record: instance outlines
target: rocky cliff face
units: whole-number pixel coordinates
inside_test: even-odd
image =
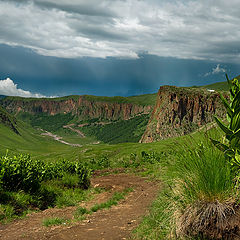
[[[141,138],[140,142],[144,143],[156,141],[170,137],[178,136],[186,134],[191,132],[204,125],[205,124],[213,121],[213,116],[216,115],[220,117],[225,117],[225,111],[218,94],[215,92],[210,92],[206,90],[200,89],[181,88],[169,86],[162,86],[159,90],[156,103],[145,132]]]
[[[30,99],[32,100],[21,98],[4,98],[1,102],[2,106],[6,108],[10,112],[16,114],[23,112],[27,112],[32,114],[39,113],[45,113],[50,115],[54,115],[60,113],[64,114],[71,113],[76,116],[81,120],[86,119],[92,119],[94,118],[112,120],[116,120],[120,119],[125,120],[140,114],[146,114],[150,113],[154,106],[146,106],[128,103],[107,102],[101,101],[91,101],[87,99],[83,96],[78,97],[70,97],[66,99]]]

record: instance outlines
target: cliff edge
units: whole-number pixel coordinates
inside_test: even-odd
[[[186,88],[171,86],[161,86],[158,92],[156,103],[150,118],[146,129],[140,141],[141,143],[145,143],[157,141],[163,139],[184,135],[189,133],[208,123],[213,121],[213,116],[216,115],[220,117],[225,117],[225,111],[220,99],[219,94],[214,91],[204,89],[190,88]]]

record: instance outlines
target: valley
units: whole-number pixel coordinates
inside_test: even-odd
[[[225,111],[219,93],[202,88],[180,88],[172,86],[164,86],[159,89],[158,94],[145,95],[126,98],[118,97],[111,98],[88,96],[73,96],[51,99],[31,99],[16,97],[1,97],[0,102],[2,107],[0,117],[0,152],[2,156],[2,160],[9,161],[10,167],[18,158],[29,167],[28,161],[40,171],[41,179],[39,190],[31,192],[23,189],[5,192],[1,190],[0,195],[9,198],[12,205],[1,203],[0,208],[0,221],[5,224],[0,227],[0,236],[7,236],[2,239],[18,239],[19,234],[25,239],[66,239],[70,236],[89,236],[85,239],[100,239],[103,235],[110,239],[118,239],[112,233],[113,227],[117,231],[119,236],[141,239],[146,238],[146,231],[153,231],[147,239],[157,239],[157,236],[166,236],[164,232],[172,225],[168,222],[163,228],[164,222],[168,217],[160,210],[164,218],[161,224],[164,231],[159,232],[158,226],[153,225],[162,218],[157,215],[155,207],[160,209],[169,202],[164,197],[165,191],[171,197],[171,190],[165,183],[164,177],[171,181],[168,170],[175,165],[188,148],[199,148],[199,143],[209,146],[206,138],[220,139],[222,134],[214,122],[214,116],[225,119]],[[31,229],[25,228],[28,218],[11,223],[11,220],[26,215],[33,221]],[[48,205],[43,205],[42,195],[51,198],[50,202],[54,208],[50,210]],[[83,178],[87,185],[86,189],[82,189],[79,184],[79,179]],[[125,188],[117,186],[121,183],[132,189],[129,193],[124,194]],[[47,227],[43,225],[46,220],[59,222]],[[122,222],[119,229],[114,221],[115,218],[121,218]],[[149,215],[142,219],[147,213],[151,203],[156,198]],[[12,234],[12,228],[18,229],[16,235]],[[221,92],[228,100],[228,92]],[[81,212],[79,216],[75,216],[77,210]],[[104,196],[102,203],[97,200]],[[112,224],[105,225],[103,220]],[[36,209],[44,211],[34,213]],[[119,200],[112,200],[119,195]],[[164,205],[158,206],[160,200]],[[126,212],[131,213],[128,218]],[[96,208],[97,213],[92,210]],[[53,195],[58,192],[58,196]]]

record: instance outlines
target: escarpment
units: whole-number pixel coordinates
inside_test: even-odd
[[[146,130],[141,139],[140,142],[144,143],[156,141],[167,138],[172,137],[179,136],[187,134],[208,123],[213,121],[213,116],[215,115],[221,117],[225,117],[225,111],[220,99],[218,93],[202,89],[180,88],[172,86],[161,86],[158,92],[156,103],[147,126]]]
[[[17,115],[22,112],[26,112],[32,114],[44,113],[49,115],[64,114],[70,113],[75,116],[80,120],[97,118],[98,119],[106,119],[110,121],[117,120],[126,120],[137,115],[142,114],[148,114],[153,110],[153,106],[149,105],[145,105],[135,104],[127,102],[122,102],[89,100],[84,96],[73,96],[73,97],[50,99],[34,99],[7,97],[2,100],[1,101],[2,106],[6,108],[8,111]]]

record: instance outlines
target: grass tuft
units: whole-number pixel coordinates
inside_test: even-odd
[[[173,180],[175,203],[175,209],[174,213],[176,226],[176,236],[186,236],[195,237],[202,236],[205,238],[213,239],[218,237],[236,233],[237,225],[235,218],[236,218],[236,203],[238,198],[234,180],[234,174],[232,173],[230,164],[226,159],[223,153],[215,149],[207,139],[206,141],[196,145],[193,149],[189,147],[177,154],[176,162],[170,170],[175,176]]]
[[[69,220],[63,218],[55,217],[53,218],[48,218],[43,220],[43,226],[47,227],[57,225],[67,224]]]
[[[107,201],[103,203],[99,204],[95,204],[91,209],[90,211],[93,212],[97,212],[98,210],[105,209],[105,208],[108,209],[112,207],[113,205],[117,205],[120,200],[124,199],[127,194],[132,191],[134,190],[131,188],[127,188],[122,192],[115,192],[111,198]]]

